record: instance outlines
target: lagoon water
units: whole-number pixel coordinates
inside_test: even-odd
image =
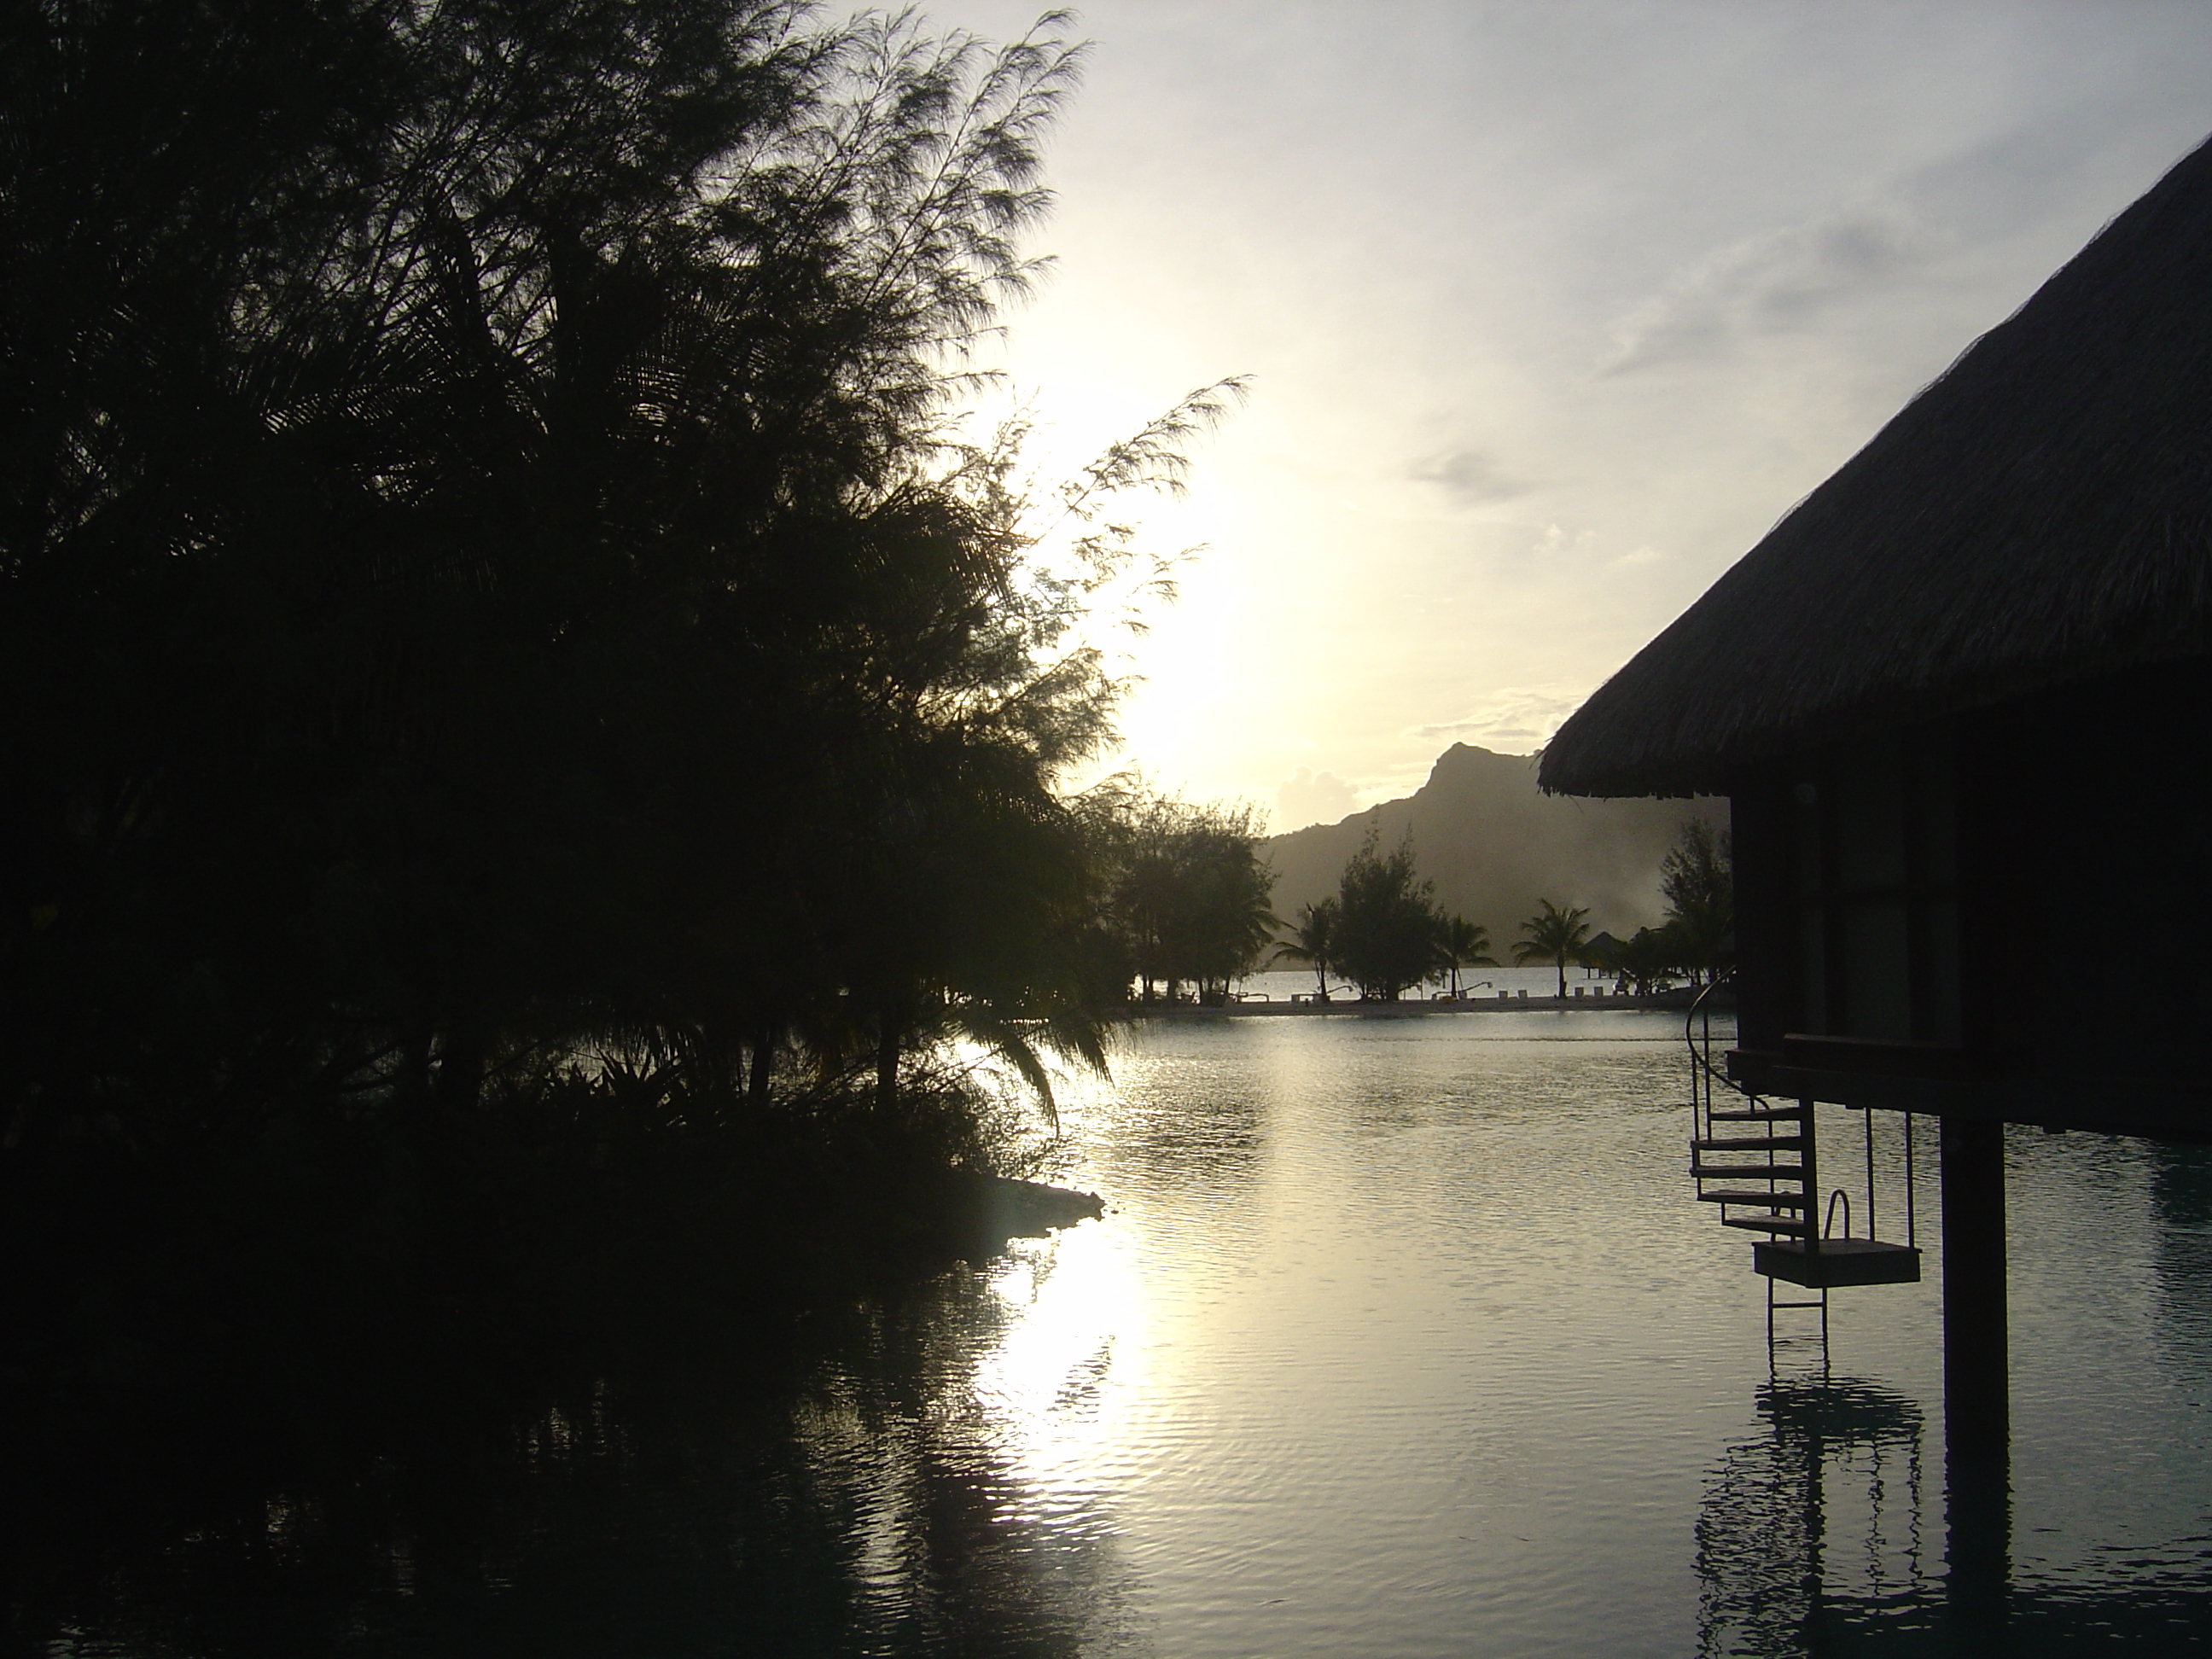
[[[1957,1540],[1947,1516],[1936,1280],[1836,1292],[1825,1363],[1810,1316],[1784,1310],[1772,1354],[1747,1235],[1723,1231],[1685,1176],[1686,1074],[1678,1016],[1589,1011],[1160,1023],[1137,1028],[1110,1080],[1068,1090],[1062,1179],[1103,1194],[1107,1217],[943,1274],[805,1334],[806,1363],[768,1385],[605,1386],[523,1427],[351,1490],[267,1493],[264,1526],[179,1539],[116,1567],[33,1651],[71,1654],[749,1655],[1564,1656],[2179,1652],[2212,1646],[2212,1156],[2136,1142],[2014,1131],[2009,1144],[2014,1441],[2008,1530]],[[1832,1109],[1822,1120],[1824,1169],[1865,1213],[1864,1119]],[[1876,1117],[1876,1208],[1884,1237],[1903,1234],[1899,1121]],[[2006,1588],[1960,1613],[1948,1595],[1952,1552],[1996,1553]],[[1914,1223],[1924,1247],[1936,1242],[1934,1140],[1923,1124]]]

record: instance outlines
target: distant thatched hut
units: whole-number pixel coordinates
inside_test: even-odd
[[[2203,951],[2172,952],[2170,939],[2208,936],[2206,796],[2212,691],[2212,143],[2189,156],[1897,416],[1588,702],[1553,740],[1540,772],[1547,790],[1589,795],[1729,795],[1737,861],[1741,1013],[1736,1075],[1764,1093],[1993,1118],[2212,1139],[2201,1038],[2212,988]]]

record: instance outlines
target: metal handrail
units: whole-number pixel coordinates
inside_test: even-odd
[[[1734,1091],[1736,1086],[1723,1070],[1713,1066],[1710,1058],[1710,1010],[1706,1006],[1707,1001],[1715,993],[1734,985],[1734,975],[1716,978],[1701,989],[1686,1013],[1685,1038],[1692,1057],[1702,1069],[1724,1082]],[[1698,1022],[1703,1018],[1704,1049],[1700,1051]]]
[[[1692,1062],[1692,1116],[1695,1136],[1706,1139],[1717,1133],[1712,1117],[1716,1081],[1756,1109],[1765,1109],[1764,1097],[1738,1083],[1711,1060],[1711,999],[1724,988],[1733,988],[1735,975],[1732,973],[1716,976],[1702,988],[1686,1012],[1684,1040]],[[1810,1102],[1801,1102],[1800,1121],[1803,1139],[1802,1188],[1809,1200],[1817,1195],[1817,1150]],[[1808,1231],[1803,1243],[1808,1254],[1818,1252],[1822,1234]],[[1845,1237],[1850,1237],[1849,1204],[1845,1198]],[[1770,1149],[1766,1159],[1771,1165],[1775,1160]],[[1697,1176],[1701,1191],[1705,1176]]]
[[[1848,1239],[1853,1237],[1850,1197],[1848,1190],[1839,1188],[1832,1190],[1824,1220],[1821,1235],[1824,1238],[1832,1237],[1836,1207],[1838,1201],[1842,1204],[1844,1213],[1844,1238]]]
[[[1707,1000],[1724,988],[1733,988],[1735,976],[1732,973],[1711,979],[1693,1000],[1686,1012],[1684,1036],[1693,1066],[1693,1127],[1701,1136],[1711,1133],[1712,1085],[1716,1080],[1756,1104],[1759,1097],[1743,1089],[1711,1059],[1711,1011]]]

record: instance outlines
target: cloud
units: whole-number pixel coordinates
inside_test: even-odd
[[[1614,321],[1613,352],[1599,365],[1601,374],[1624,374],[1661,363],[1717,359],[1747,339],[1814,327],[1841,301],[1977,247],[2002,242],[2063,211],[2105,136],[2096,105],[2082,103],[1996,132],[1909,169],[1817,218],[1778,228],[1710,252],[1677,273],[1665,289]]]
[[[1897,275],[1930,255],[1933,240],[1918,216],[1894,202],[1865,200],[1809,222],[1775,229],[1717,251],[1679,273],[1666,289],[1636,307],[1613,324],[1614,350],[1599,365],[1601,375],[1620,374],[1668,362],[1708,361],[1726,356],[1741,340],[1806,328],[1838,300]]]
[[[1280,833],[1317,823],[1334,823],[1358,811],[1357,792],[1350,782],[1327,770],[1316,775],[1303,764],[1277,790],[1276,833]]]
[[[1670,556],[1649,545],[1640,545],[1611,562],[1616,567],[1635,566],[1664,562]]]
[[[1512,499],[1528,493],[1531,486],[1504,473],[1495,459],[1477,450],[1462,448],[1415,464],[1407,475],[1415,480],[1440,485],[1457,506],[1474,507]]]
[[[1406,735],[1433,741],[1462,742],[1505,754],[1528,754],[1543,746],[1588,694],[1587,690],[1551,684],[1534,686],[1502,688],[1480,702],[1467,714],[1458,720],[1411,727]]]

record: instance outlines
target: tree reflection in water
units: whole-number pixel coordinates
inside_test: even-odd
[[[118,1476],[92,1490],[0,1497],[11,1540],[37,1537],[23,1504],[43,1502],[57,1524],[48,1541],[0,1568],[0,1655],[87,1656],[219,1655],[275,1659],[322,1654],[444,1656],[933,1654],[1052,1656],[1119,1652],[1132,1640],[1111,1524],[1095,1509],[1042,1506],[994,1444],[994,1425],[975,1401],[971,1375],[1016,1316],[981,1269],[963,1268],[865,1304],[812,1342],[814,1358],[796,1373],[769,1377],[743,1362],[681,1364],[634,1355],[616,1377],[504,1419],[495,1401],[400,1419],[386,1409],[373,1432],[258,1436],[251,1424],[206,1422],[202,1449],[179,1448],[162,1476]]]

